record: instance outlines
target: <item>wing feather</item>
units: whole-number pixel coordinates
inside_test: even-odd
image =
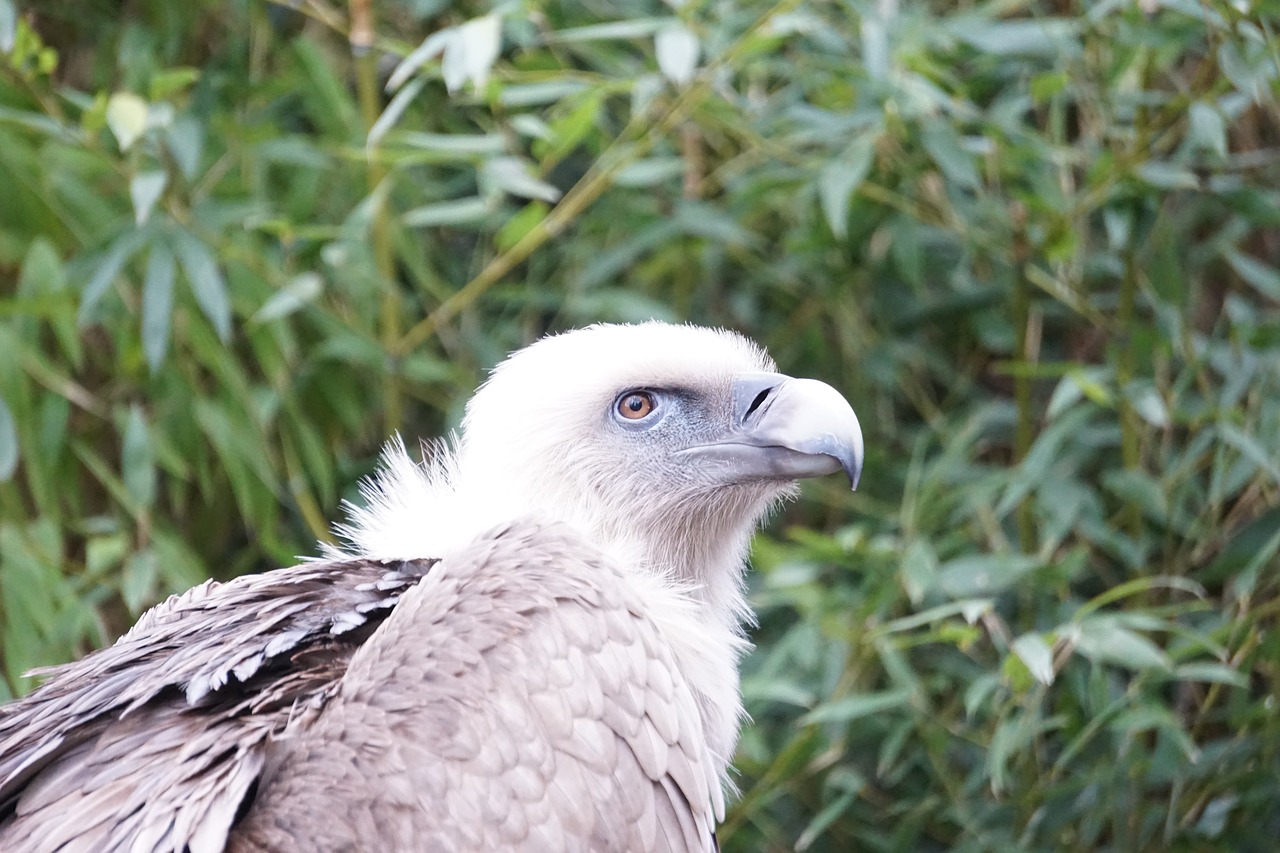
[[[399,595],[429,571],[431,563],[385,565],[372,561],[313,563],[221,584],[211,581],[154,607],[117,643],[74,663],[44,671],[47,681],[27,698],[0,708],[0,849],[17,852],[79,849],[220,851],[241,804],[261,774],[268,740],[286,727],[299,709],[319,700],[339,678],[355,645],[334,638],[358,609],[361,619],[384,619]]]
[[[223,584],[207,583],[152,610],[117,644],[59,669],[33,695],[0,711],[0,849],[21,853],[86,849],[184,851],[365,848],[375,836],[381,849],[711,851],[720,794],[696,699],[640,592],[624,571],[565,526],[524,523],[501,529],[440,562],[382,564],[371,561],[316,563]]]

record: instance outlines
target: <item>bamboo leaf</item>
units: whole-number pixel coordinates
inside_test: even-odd
[[[18,435],[12,412],[2,396],[0,396],[0,483],[10,480],[15,472],[20,456]]]
[[[324,282],[322,277],[315,273],[304,273],[292,278],[266,301],[250,319],[250,323],[256,324],[268,322],[288,316],[316,300],[323,291]]]
[[[162,170],[142,172],[134,176],[130,182],[130,193],[135,213],[135,224],[141,226],[147,222],[154,206],[163,193],[167,183],[167,176]]]
[[[447,225],[455,226],[473,224],[484,220],[490,212],[491,208],[489,201],[480,197],[473,197],[425,205],[411,209],[403,214],[402,220],[407,227],[429,227]]]
[[[1113,664],[1137,671],[1150,669],[1171,670],[1171,664],[1166,654],[1150,640],[1134,631],[1119,625],[1108,617],[1099,616],[1085,620],[1079,623],[1074,642],[1076,651],[1095,662]]]
[[[666,77],[678,86],[686,85],[694,78],[700,53],[699,39],[686,27],[681,24],[675,24],[659,30],[655,37],[655,50],[659,69]]]
[[[500,52],[501,40],[501,20],[495,13],[470,20],[456,28],[445,44],[441,68],[446,87],[451,93],[458,91],[468,80],[478,90],[485,85],[492,67]]]
[[[873,164],[877,134],[868,133],[860,136],[834,160],[823,169],[818,180],[818,194],[827,223],[837,238],[844,239],[848,230],[848,217],[852,196],[868,175]]]
[[[173,247],[198,304],[221,340],[225,341],[229,338],[231,329],[231,308],[226,283],[212,254],[202,241],[186,230],[175,230],[173,234]]]
[[[532,176],[529,163],[521,158],[511,157],[496,157],[486,162],[482,170],[482,178],[486,184],[497,190],[521,197],[551,202],[558,200],[561,194],[558,189],[543,181]]]
[[[1033,677],[1042,684],[1051,685],[1054,681],[1053,657],[1051,647],[1039,634],[1029,633],[1018,637],[1011,645],[1012,650],[1027,668]]]
[[[895,708],[909,707],[910,691],[903,689],[847,696],[821,705],[813,711],[801,718],[801,724],[832,723],[847,723]]]
[[[123,437],[121,468],[124,486],[138,506],[147,507],[153,503],[155,495],[156,473],[149,428],[140,406],[135,404],[130,406]]]
[[[108,100],[106,114],[107,124],[115,137],[122,152],[131,148],[147,129],[148,119],[148,104],[144,99],[130,92],[116,92]]]
[[[100,257],[92,275],[82,291],[77,320],[82,326],[88,322],[95,308],[126,263],[147,241],[149,234],[142,229],[126,231],[111,242],[105,253]]]
[[[173,254],[164,243],[158,241],[151,247],[144,281],[141,312],[141,337],[144,354],[153,374],[162,365],[167,350],[170,334],[176,264]]]

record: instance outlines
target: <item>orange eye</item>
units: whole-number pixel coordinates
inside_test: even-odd
[[[625,419],[636,420],[642,419],[649,415],[655,408],[655,400],[650,393],[642,391],[635,391],[623,395],[619,400],[616,408],[619,415]]]

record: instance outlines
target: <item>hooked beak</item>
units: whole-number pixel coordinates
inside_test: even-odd
[[[759,373],[742,375],[733,381],[732,420],[724,435],[717,440],[680,451],[681,455],[716,467],[731,484],[762,480],[791,480],[821,476],[843,470],[856,491],[863,463],[863,440],[857,417],[844,397],[829,385],[816,380],[792,378],[781,374]]]

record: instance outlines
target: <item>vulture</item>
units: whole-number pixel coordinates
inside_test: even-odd
[[[750,617],[742,586],[749,540],[761,520],[805,478],[843,471],[856,488],[864,454],[859,423],[845,397],[823,382],[780,375],[763,349],[732,331],[651,322],[597,325],[543,338],[501,362],[469,401],[459,434],[428,447],[419,464],[395,438],[338,535],[343,544],[290,568],[200,585],[151,609],[116,644],[52,669],[34,693],[0,708],[0,849],[9,853],[105,851],[713,851],[725,801],[728,767],[743,716],[737,669]]]

